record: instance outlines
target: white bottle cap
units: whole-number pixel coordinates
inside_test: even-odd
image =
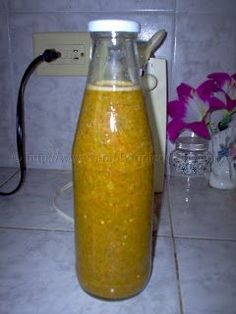
[[[91,32],[130,32],[139,33],[141,28],[139,23],[134,21],[126,20],[125,20],[105,19],[103,20],[98,20],[90,21],[88,25],[88,31]]]

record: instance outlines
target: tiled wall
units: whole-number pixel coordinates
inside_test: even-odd
[[[0,0],[0,137],[0,166],[8,166],[16,164],[15,159],[16,146],[15,141],[15,107],[19,82],[25,68],[32,59],[32,36],[33,32],[80,31],[86,31],[88,20],[102,18],[127,18],[139,21],[142,26],[141,39],[147,39],[159,29],[164,28],[168,31],[167,40],[156,55],[168,59],[169,87],[169,98],[175,97],[175,87],[182,81],[195,85],[201,82],[210,71],[236,71],[236,0],[230,0],[129,0],[100,0],[96,1],[88,0],[56,0],[52,1],[44,0]],[[49,168],[70,168],[70,152],[83,90],[85,83],[85,78],[73,77],[39,77],[34,75],[27,86],[25,104],[28,163],[28,167]]]

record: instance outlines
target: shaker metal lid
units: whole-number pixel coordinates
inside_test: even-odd
[[[208,140],[198,137],[179,137],[177,140],[176,144],[176,148],[178,149],[190,151],[202,151],[207,150],[209,146],[208,141]]]
[[[139,33],[141,28],[139,23],[135,21],[128,20],[108,19],[104,19],[102,20],[94,20],[89,22],[88,25],[88,31],[91,32],[130,32]]]

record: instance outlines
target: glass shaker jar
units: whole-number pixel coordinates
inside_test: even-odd
[[[130,297],[140,292],[146,285],[150,275],[152,250],[152,233],[153,171],[153,144],[146,112],[143,94],[140,86],[138,60],[136,40],[141,25],[133,21],[119,20],[98,20],[89,22],[89,30],[93,41],[92,54],[86,86],[72,151],[73,171],[75,227],[76,267],[79,281],[83,289],[90,294],[103,299],[122,299]]]
[[[178,137],[175,150],[171,153],[169,158],[171,174],[173,176],[179,176],[191,178],[201,177],[208,178],[210,170],[212,160],[212,156],[208,149],[208,141],[205,139],[197,137]]]

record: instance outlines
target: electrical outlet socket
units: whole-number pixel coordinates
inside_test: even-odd
[[[67,76],[87,76],[88,70],[91,41],[89,33],[83,32],[76,33],[33,33],[33,45],[34,57],[36,57],[42,53],[46,49],[56,49],[61,53],[61,57],[54,61],[50,63],[42,63],[37,69],[37,74],[40,75]]]

